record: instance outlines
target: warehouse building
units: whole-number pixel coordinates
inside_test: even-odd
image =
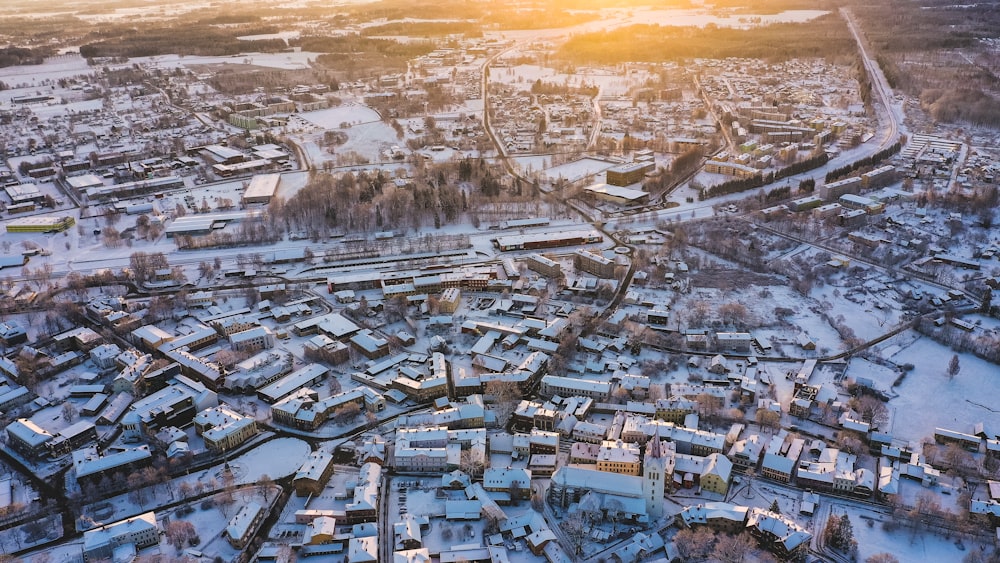
[[[265,174],[263,175],[255,175],[243,195],[242,200],[244,204],[268,204],[277,191],[280,180],[280,174]]]

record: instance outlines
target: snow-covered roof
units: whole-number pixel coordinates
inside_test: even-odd
[[[264,509],[261,505],[255,502],[250,502],[242,507],[226,528],[226,532],[229,537],[235,540],[243,540],[251,530],[257,518]]]

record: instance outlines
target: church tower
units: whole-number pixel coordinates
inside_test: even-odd
[[[658,428],[647,445],[643,465],[643,489],[646,505],[646,511],[651,520],[657,520],[663,517],[664,511],[664,497],[665,481],[668,468],[668,460],[663,449]]]

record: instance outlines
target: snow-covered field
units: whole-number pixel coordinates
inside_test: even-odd
[[[359,104],[351,104],[327,109],[300,113],[300,117],[318,127],[325,129],[338,129],[380,120],[378,112],[366,106]]]
[[[969,354],[958,354],[961,372],[951,380],[945,373],[954,351],[928,338],[908,332],[903,334],[913,340],[901,343],[899,351],[887,358],[898,364],[913,364],[914,368],[895,391],[900,395],[889,402],[893,420],[892,434],[897,438],[917,441],[933,436],[934,428],[939,427],[965,432],[971,431],[972,425],[978,422],[995,423],[1000,415],[992,398],[1000,396],[1000,380],[997,366]]]
[[[279,479],[294,474],[305,461],[311,451],[310,447],[305,441],[295,438],[277,438],[266,443],[237,458],[230,463],[239,484],[249,484],[257,482],[265,475],[269,476],[273,479]]]
[[[858,560],[863,561],[868,557],[880,553],[890,553],[896,556],[899,561],[912,562],[932,562],[961,561],[969,549],[978,549],[977,545],[966,542],[963,550],[958,547],[955,540],[936,534],[924,532],[913,534],[910,530],[903,528],[890,532],[885,531],[881,525],[889,518],[881,513],[853,507],[849,508],[839,505],[833,508],[838,515],[847,513],[851,521],[855,538],[858,543]]]
[[[552,181],[562,178],[570,182],[575,182],[583,179],[589,176],[596,176],[610,168],[611,168],[619,163],[602,159],[594,158],[583,158],[576,161],[546,168],[542,172],[542,176],[548,180]]]

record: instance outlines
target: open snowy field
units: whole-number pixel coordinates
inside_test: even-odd
[[[349,104],[341,106],[298,114],[301,118],[323,129],[334,129],[347,127],[380,120],[380,115],[373,109],[360,104]]]
[[[954,353],[950,348],[908,331],[899,337],[911,339],[898,344],[899,350],[888,358],[898,364],[913,364],[914,368],[895,390],[899,395],[888,403],[892,411],[893,424],[892,433],[896,438],[918,441],[932,436],[936,426],[968,433],[976,422],[996,423],[999,415],[993,398],[1000,396],[1000,379],[997,375],[997,366],[969,354],[958,354],[961,372],[951,380],[945,372]]]
[[[915,534],[904,527],[892,532],[885,531],[881,525],[890,517],[867,509],[838,505],[833,507],[836,514],[841,515],[846,512],[850,518],[855,538],[858,543],[858,560],[863,561],[868,557],[880,553],[890,553],[896,556],[899,561],[912,562],[932,562],[961,561],[970,549],[979,548],[966,542],[963,550],[957,546],[954,539],[949,539],[940,535],[923,532]]]
[[[542,177],[550,181],[554,181],[560,178],[564,179],[570,182],[575,182],[583,179],[590,175],[596,176],[610,168],[614,167],[618,163],[612,161],[595,158],[583,158],[572,162],[547,168],[542,171]]]

